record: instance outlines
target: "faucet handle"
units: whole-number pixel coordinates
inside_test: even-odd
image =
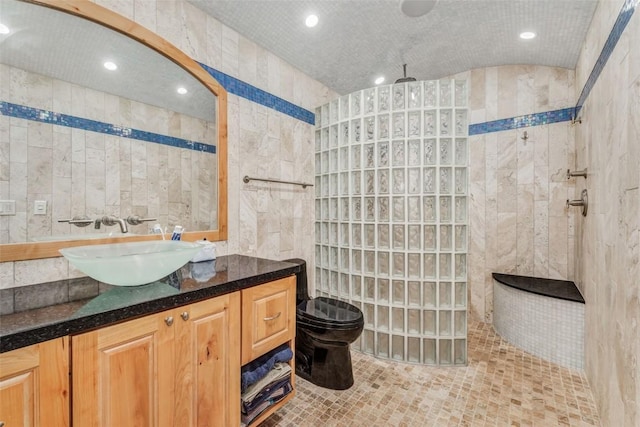
[[[132,215],[126,218],[126,222],[130,224],[131,225],[138,225],[143,223],[144,222],[148,222],[155,221],[158,219],[156,218],[141,218],[137,215]]]
[[[581,198],[579,199],[571,200],[567,199],[566,202],[566,207],[568,208],[571,206],[581,206],[582,208],[582,216],[587,216],[588,206],[588,196],[587,189],[583,189],[581,193]]]
[[[66,222],[70,224],[72,224],[78,227],[85,227],[95,222],[91,219],[85,216],[74,216],[73,218],[69,219],[58,219],[58,223]]]

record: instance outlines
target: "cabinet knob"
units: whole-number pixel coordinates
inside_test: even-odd
[[[279,318],[282,313],[283,312],[279,312],[275,315],[270,317],[265,317],[264,316],[263,321],[271,321],[276,319]]]
[[[180,314],[182,315],[180,315],[183,320],[186,321],[189,319],[189,313],[186,311],[185,311]]]
[[[167,326],[171,326],[173,324],[174,320],[172,316],[169,316],[165,318],[165,322]]]

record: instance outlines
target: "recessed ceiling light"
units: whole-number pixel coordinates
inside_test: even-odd
[[[377,86],[378,85],[384,82],[385,80],[386,79],[382,76],[381,76],[377,78],[376,78],[374,82]]]
[[[432,11],[436,4],[438,0],[402,0],[400,4],[401,10],[406,16],[411,17],[420,17],[425,15]]]
[[[519,38],[527,40],[532,39],[536,37],[536,35],[534,32],[526,31],[521,33],[520,32]]]
[[[0,23],[0,34],[7,34],[11,31],[10,30],[5,24]]]
[[[182,95],[186,94],[189,91],[186,88],[182,87],[178,87],[177,89],[177,93],[181,94]]]
[[[103,65],[107,70],[112,71],[116,70],[118,68],[116,64],[115,63],[110,61],[106,61]]]
[[[308,16],[307,17],[305,21],[306,26],[310,28],[313,27],[314,27],[317,25],[319,20],[317,15],[312,14]]]

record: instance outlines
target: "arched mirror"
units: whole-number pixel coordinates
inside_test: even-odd
[[[0,262],[59,256],[58,249],[71,246],[128,241],[159,239],[153,232],[154,227],[170,233],[177,224],[185,228],[183,239],[225,240],[227,236],[227,144],[226,91],[198,63],[154,33],[122,16],[89,1],[23,0],[1,0],[0,20],[6,30],[0,36],[0,217]]]

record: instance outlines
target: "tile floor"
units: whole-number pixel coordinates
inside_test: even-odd
[[[408,427],[451,426],[600,426],[600,422],[586,377],[582,372],[570,370],[540,359],[514,347],[501,339],[493,330],[491,325],[480,322],[469,322],[469,362],[467,367],[452,367],[442,368],[413,365],[380,360],[358,352],[352,352],[355,382],[351,390],[337,391],[320,388],[297,377],[297,393],[295,398],[263,423],[260,427],[291,426],[311,426],[315,427],[334,426],[404,426]]]

